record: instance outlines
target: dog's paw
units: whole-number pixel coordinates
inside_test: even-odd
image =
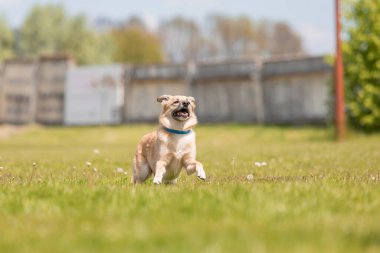
[[[206,179],[206,175],[204,171],[197,173],[197,176],[200,180],[205,181]]]
[[[154,178],[153,180],[153,184],[158,185],[160,185],[162,182],[163,181],[157,178]]]

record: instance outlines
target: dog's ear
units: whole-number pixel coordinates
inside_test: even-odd
[[[190,102],[195,103],[195,98],[191,96],[189,96],[188,99]]]
[[[163,95],[157,98],[157,102],[160,102],[162,104],[166,103],[170,98],[172,96],[168,95]]]

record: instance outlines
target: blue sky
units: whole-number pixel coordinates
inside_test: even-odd
[[[122,20],[132,15],[140,15],[153,30],[156,27],[160,20],[174,16],[181,15],[201,21],[210,13],[219,13],[231,15],[239,15],[244,14],[256,20],[265,19],[284,21],[288,22],[303,37],[306,49],[311,53],[315,54],[332,53],[334,49],[333,45],[334,33],[334,24],[333,20],[334,8],[333,0],[136,0],[132,1],[124,0],[38,0],[0,0],[0,14],[5,14],[8,20],[13,27],[19,27],[29,9],[36,3],[62,3],[70,13],[74,14],[85,13],[91,20],[100,17],[107,17],[117,20]]]

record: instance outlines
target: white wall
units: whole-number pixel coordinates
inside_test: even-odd
[[[64,120],[65,124],[72,125],[108,124],[118,124],[122,122],[122,111],[124,95],[123,69],[123,65],[108,65],[104,66],[96,66],[72,68],[67,73],[65,88],[65,103]]]

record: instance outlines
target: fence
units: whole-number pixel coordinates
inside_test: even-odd
[[[188,95],[190,94],[186,86],[186,65],[177,65],[163,64],[161,65],[153,64],[151,65],[146,65],[128,66],[125,75],[125,90],[124,117],[125,121],[129,122],[152,121],[156,120],[161,108],[157,102],[156,98],[163,94],[181,94]]]
[[[328,101],[329,90],[328,85],[331,79],[331,67],[325,63],[321,57],[312,57],[308,58],[293,59],[270,61],[264,62],[262,72],[263,101],[264,115],[265,121],[269,123],[290,123],[294,124],[303,123],[319,123],[325,121],[329,110]]]
[[[60,56],[42,57],[38,60],[24,59],[7,60],[0,68],[0,122],[15,124],[29,123],[35,121],[42,124],[116,124],[124,122],[143,122],[156,121],[161,108],[156,101],[157,97],[163,94],[181,94],[195,96],[197,103],[197,114],[201,122],[227,122],[280,123],[292,124],[307,123],[324,123],[328,115],[329,86],[332,68],[325,63],[323,57],[311,57],[280,59],[231,61],[208,63],[125,65],[93,66],[76,67],[69,58]]]
[[[38,65],[37,80],[36,89],[37,87],[36,95],[37,99],[36,100],[36,122],[43,124],[49,124],[58,125],[64,123],[64,107],[66,75],[74,65],[70,58],[63,56],[53,56],[51,57],[41,57]]]
[[[0,93],[1,103],[0,114],[2,117],[1,121],[12,124],[21,124],[30,123],[34,121],[36,109],[36,73],[38,65],[35,60],[29,59],[16,59],[7,61],[3,64],[1,82],[1,95]]]

